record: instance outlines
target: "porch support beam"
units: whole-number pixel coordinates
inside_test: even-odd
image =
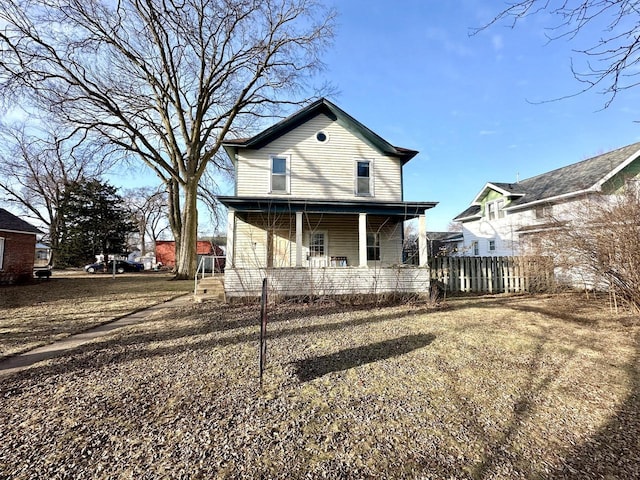
[[[422,267],[426,266],[428,262],[428,250],[427,246],[426,223],[426,216],[427,215],[423,214],[418,216],[418,240],[419,262],[419,266]]]
[[[367,222],[367,213],[359,213],[359,267],[367,267],[367,234],[366,230]]]
[[[297,210],[296,215],[296,231],[295,235],[296,243],[296,267],[302,267],[302,238],[303,216],[303,212]]]
[[[227,229],[227,236],[226,259],[226,265],[232,268],[235,268],[235,258],[234,254],[235,238],[235,211],[231,209],[228,210]]]

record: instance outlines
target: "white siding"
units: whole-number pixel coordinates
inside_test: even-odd
[[[551,221],[550,217],[537,218],[535,205],[529,209],[507,212],[504,218],[490,220],[485,216],[478,220],[463,223],[463,230],[464,244],[458,255],[469,256],[474,255],[472,247],[473,242],[478,242],[480,256],[515,256],[523,254],[520,243],[520,230],[524,227],[530,228],[538,225],[542,226]],[[552,210],[553,219],[558,220],[567,219],[580,210],[583,199],[574,199],[565,202],[554,204]],[[489,240],[495,240],[497,250],[489,251]]]
[[[296,198],[343,200],[362,199],[384,201],[402,201],[401,163],[398,158],[383,155],[336,122],[324,115],[320,114],[259,150],[239,149],[237,161],[237,196],[270,196],[270,159],[272,155],[287,155],[290,160],[290,196]],[[355,162],[359,159],[372,160],[373,190],[375,197],[360,197],[355,195]],[[316,140],[317,131],[325,131],[328,136],[328,141],[321,143]]]
[[[246,216],[237,215],[235,230],[235,268],[263,268],[267,266],[267,254],[269,249],[267,245],[268,230],[272,230],[277,238],[275,250],[281,252],[280,261],[274,260],[274,266],[295,266],[296,251],[295,234],[295,214],[278,214],[274,215],[253,213]],[[327,232],[327,266],[329,266],[331,257],[346,257],[348,266],[359,266],[358,233],[358,215],[348,214],[324,214],[304,214],[303,219],[303,250],[302,254],[303,266],[309,266],[308,257],[310,232]],[[380,261],[368,261],[369,267],[399,265],[402,259],[402,224],[382,216],[367,216],[367,231],[371,233],[379,232],[381,245]],[[284,251],[289,258],[289,265],[282,261]]]
[[[427,294],[429,290],[429,269],[413,267],[381,268],[377,269],[354,267],[345,268],[326,268],[316,269],[298,268],[276,269],[226,269],[225,274],[225,293],[227,298],[238,297],[259,296],[263,278],[267,277],[270,295],[296,296],[401,293],[410,293]]]

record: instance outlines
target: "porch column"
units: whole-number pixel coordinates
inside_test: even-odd
[[[367,267],[367,234],[366,230],[367,220],[367,213],[360,213],[359,216],[359,267]]]
[[[419,262],[419,266],[423,267],[427,265],[428,261],[427,234],[426,236],[426,217],[424,213],[418,217],[418,240]]]
[[[234,245],[235,247],[235,211],[230,209],[229,209],[228,213],[227,226],[227,236],[226,259],[226,266],[233,268],[235,268]]]
[[[302,233],[303,221],[302,212],[296,212],[296,237],[295,235],[296,241],[296,267],[302,267]]]

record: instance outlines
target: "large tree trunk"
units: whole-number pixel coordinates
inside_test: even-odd
[[[178,184],[175,179],[168,179],[166,183],[168,195],[168,216],[170,228],[175,242],[175,251],[176,265],[173,270],[177,272],[177,260],[180,256],[181,246],[181,231],[182,221],[181,216],[180,193]]]
[[[176,238],[176,250],[176,279],[190,279],[195,277],[197,256],[197,233],[198,223],[197,200],[197,193],[198,183],[196,179],[191,179],[184,185],[184,204],[183,206],[180,239]]]

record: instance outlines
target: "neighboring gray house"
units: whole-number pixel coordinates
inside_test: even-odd
[[[403,200],[402,168],[419,152],[392,145],[326,99],[320,99],[280,122],[251,138],[226,141],[223,145],[235,168],[235,195],[218,198],[229,209],[226,256],[225,289],[227,297],[258,294],[263,276],[269,277],[274,292],[285,295],[344,294],[407,291],[412,292],[427,291],[429,280],[426,252],[426,230],[425,211],[435,206],[437,202],[407,202]],[[419,267],[402,267],[403,221],[418,218],[421,250]]]
[[[455,217],[453,221],[462,222],[464,241],[457,254],[467,256],[508,256],[522,254],[524,245],[531,244],[536,235],[552,226],[550,219],[554,219],[553,225],[572,214],[585,199],[595,194],[609,194],[618,191],[629,179],[634,178],[640,173],[640,143],[635,143],[583,161],[514,183],[490,182],[485,185],[466,210]]]

